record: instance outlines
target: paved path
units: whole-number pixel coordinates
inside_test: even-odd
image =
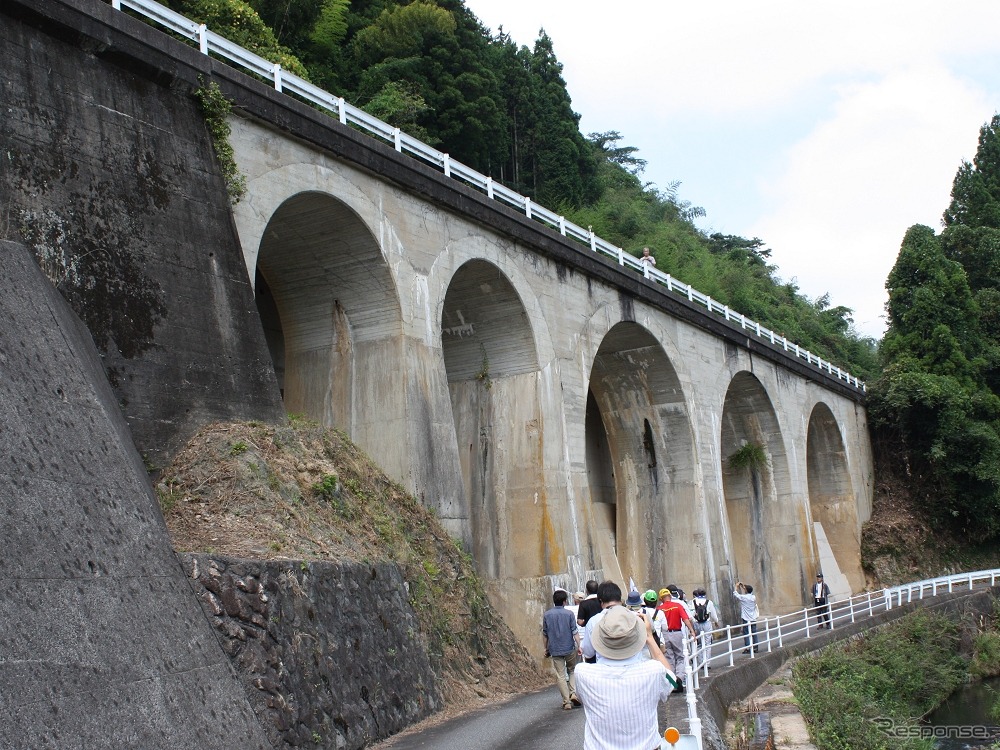
[[[561,697],[554,683],[550,688],[519,696],[505,703],[477,710],[423,731],[389,740],[380,747],[393,750],[457,750],[467,748],[471,750],[576,750],[582,747],[585,721],[583,708],[570,711],[563,710]],[[682,733],[687,731],[687,704],[684,696],[677,694],[660,706],[660,730],[675,725]]]
[[[555,684],[548,688],[520,696],[502,704],[474,711],[425,730],[388,740],[380,746],[394,750],[464,750],[579,750],[583,743],[584,713],[582,707],[569,712],[564,710]],[[659,708],[660,731],[672,725],[685,734],[688,730],[686,698],[675,694]],[[709,680],[730,670],[727,660],[719,660],[712,668]],[[751,657],[738,652],[733,655],[734,667],[748,661]],[[785,645],[802,640],[804,633],[785,638]],[[706,688],[706,679],[701,677],[701,691]],[[811,635],[830,632],[812,630]],[[715,653],[719,654],[723,651],[718,643]]]

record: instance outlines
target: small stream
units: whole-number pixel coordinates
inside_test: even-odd
[[[987,748],[994,742],[1000,741],[1000,720],[990,717],[990,709],[1000,698],[1000,678],[992,678],[965,687],[957,691],[937,709],[929,714],[924,723],[925,727],[934,728],[935,746],[938,750],[967,750],[971,748]]]

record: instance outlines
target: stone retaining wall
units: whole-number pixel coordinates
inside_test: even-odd
[[[179,555],[204,610],[243,681],[249,699],[275,748],[311,746],[354,749],[396,733],[440,708],[442,701],[427,652],[417,634],[418,626],[401,573],[394,565],[240,561],[201,555]]]

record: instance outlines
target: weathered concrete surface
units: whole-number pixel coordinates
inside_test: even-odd
[[[115,65],[114,48],[106,48],[99,22],[89,22],[97,39],[82,34],[88,24],[67,13],[74,3],[30,3],[40,11],[49,6],[66,29],[49,22],[44,31],[35,27],[30,11],[23,20],[6,17],[0,28],[0,46],[5,50],[0,95],[0,238],[15,239],[30,247],[42,269],[85,322],[96,343],[136,445],[152,464],[160,464],[202,425],[213,420],[236,419],[282,420],[284,412],[233,228],[225,186],[216,167],[205,122],[187,86],[169,87],[169,80],[146,75],[141,65]],[[89,9],[98,17],[125,18],[107,5],[94,2]],[[140,34],[163,36],[142,23]],[[15,13],[17,3],[3,9]]]
[[[3,549],[0,599],[0,747],[28,750],[87,748],[269,748],[269,744],[226,657],[197,604],[170,547],[158,506],[88,332],[44,277],[27,248],[0,241],[0,443],[0,545]]]
[[[316,396],[295,406],[348,432],[438,512],[512,604],[534,588],[581,588],[586,570],[602,570],[651,587],[674,581],[689,590],[703,583],[728,610],[736,577],[754,583],[767,613],[799,609],[819,566],[814,513],[837,531],[830,543],[841,568],[860,581],[859,526],[871,511],[872,464],[864,409],[855,398],[735,344],[652,303],[622,292],[611,275],[601,280],[539,252],[528,236],[513,238],[383,179],[315,145],[277,136],[273,128],[252,119],[234,118],[232,140],[251,195],[233,210],[249,267],[274,290],[282,328],[294,334],[326,328],[318,362],[299,373]],[[755,472],[730,470],[726,459],[748,441],[764,446],[768,463]],[[513,623],[527,643],[532,643],[545,596]],[[368,354],[372,338],[402,357],[404,368]],[[349,300],[381,299],[379,319]],[[344,421],[327,409],[343,383]],[[270,279],[322,278],[325,282],[295,287]],[[346,323],[333,331],[332,300]],[[286,355],[284,380],[293,378]]]
[[[315,746],[356,749],[396,733],[443,706],[429,656],[416,635],[418,625],[399,569],[390,565],[236,561],[204,555],[181,554],[184,568],[195,585],[203,608],[243,680],[249,698],[275,748]]]

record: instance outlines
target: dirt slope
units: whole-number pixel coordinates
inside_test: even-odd
[[[243,558],[374,562],[391,561],[402,567],[445,700],[453,710],[470,707],[489,696],[491,702],[504,695],[540,687],[548,682],[489,602],[469,556],[448,536],[435,517],[399,485],[388,479],[368,457],[340,433],[294,417],[288,426],[276,427],[253,423],[212,424],[198,433],[160,474],[156,488],[175,550]]]

